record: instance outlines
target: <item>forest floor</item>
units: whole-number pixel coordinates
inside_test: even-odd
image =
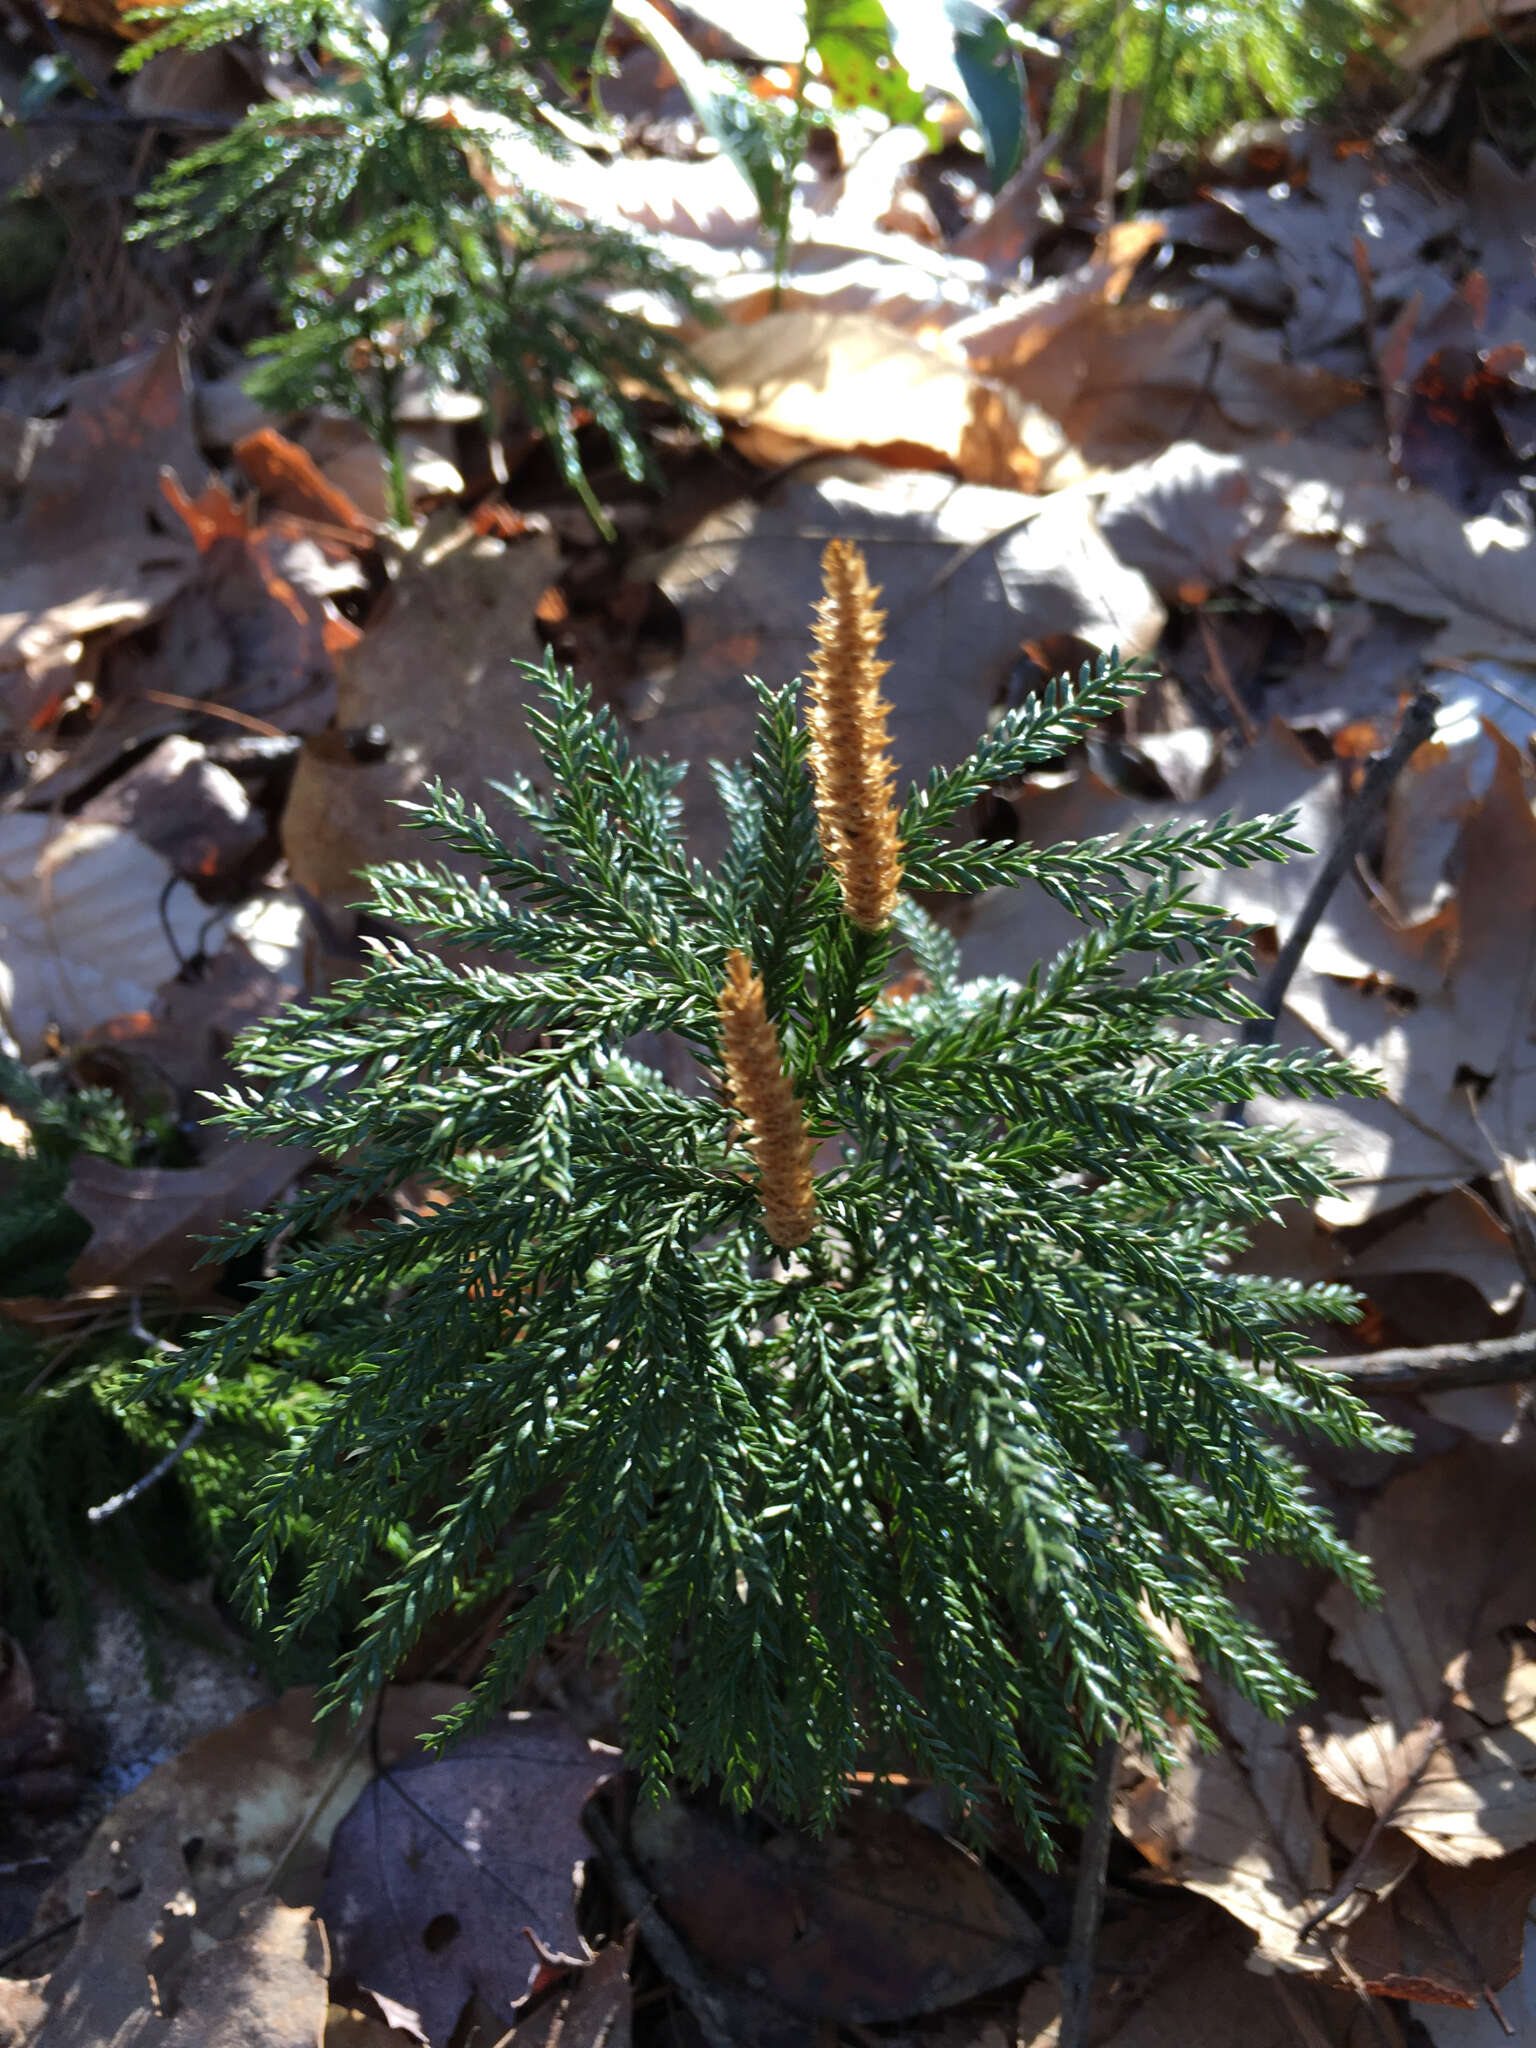
[[[1273,1727],[1207,1682],[1220,1748],[1188,1752],[1170,1781],[1120,1757],[1092,2048],[1482,2048],[1536,2037],[1536,1974],[1522,1956],[1536,1877],[1536,453],[1536,147],[1527,82],[1536,42],[1520,8],[1420,40],[1406,105],[1330,125],[1266,124],[1155,168],[1141,211],[1104,227],[1101,163],[1034,160],[991,201],[963,136],[934,156],[903,130],[813,155],[779,292],[749,191],[645,46],[627,48],[603,101],[624,129],[623,171],[580,153],[547,174],[567,204],[642,231],[703,276],[725,322],[692,336],[724,434],[713,448],[656,406],[650,436],[666,489],[632,486],[590,450],[606,541],[531,436],[490,436],[477,400],[422,383],[400,405],[416,528],[388,527],[380,451],[345,418],[265,415],[240,382],[266,303],[253,274],[193,293],[191,260],[126,245],[123,224],[164,125],[250,97],[247,50],[111,85],[111,20],[55,20],[114,117],[0,128],[0,186],[47,166],[48,205],[0,210],[22,288],[0,318],[0,996],[9,1044],[29,1068],[112,1089],[159,1148],[130,1162],[82,1154],[64,1191],[79,1232],[57,1286],[5,1263],[0,1309],[52,1373],[106,1331],[160,1333],[221,1297],[199,1239],[282,1192],[305,1158],[229,1142],[202,1120],[242,1025],[351,971],[361,957],[357,872],[403,850],[395,802],[435,777],[475,798],[531,761],[517,664],[553,648],[653,750],[698,763],[737,756],[752,729],[743,672],[784,680],[805,662],[825,540],[856,537],[885,596],[893,742],[904,777],[961,756],[1001,705],[1112,647],[1156,670],[1146,696],[1069,760],[996,798],[975,831],[1052,842],[1159,820],[1296,809],[1314,856],[1209,884],[1274,958],[1413,693],[1435,691],[1433,735],[1411,755],[1305,947],[1278,1030],[1380,1070],[1383,1098],[1305,1107],[1342,1165],[1341,1192],[1261,1234],[1255,1268],[1352,1284],[1366,1301],[1356,1330],[1317,1339],[1363,1379],[1380,1353],[1414,1353],[1375,1399],[1413,1441],[1402,1457],[1313,1453],[1318,1490],[1375,1566],[1384,1600],[1370,1615],[1300,1566],[1255,1567],[1241,1598],[1316,1689],[1310,1710]],[[977,1855],[923,1785],[815,1840],[693,1803],[633,1811],[614,1683],[575,1643],[553,1643],[514,1723],[443,1762],[401,1770],[416,1734],[475,1677],[500,1617],[477,1614],[429,1641],[355,1741],[315,1753],[308,1690],[276,1691],[211,1584],[163,1555],[158,1633],[102,1581],[96,1635],[82,1657],[57,1618],[0,1647],[0,2045],[250,2042],[354,2048],[758,2041],[776,2047],[1046,2048],[1057,2040],[1076,1841],[1047,1873],[1004,1822]],[[956,923],[974,972],[1021,976],[1075,933],[1066,912],[1029,888],[965,903]],[[722,834],[707,776],[683,785],[688,834],[706,859]]]

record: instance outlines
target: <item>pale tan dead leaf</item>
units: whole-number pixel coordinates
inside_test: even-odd
[[[1121,567],[1099,537],[1085,504],[1063,507],[922,472],[890,472],[846,458],[709,517],[678,545],[636,569],[654,576],[682,613],[687,640],[681,662],[641,709],[641,744],[695,765],[681,791],[689,833],[701,857],[722,844],[723,821],[703,763],[743,758],[751,749],[757,704],[742,675],[782,684],[802,671],[812,651],[810,620],[821,591],[820,558],[830,538],[850,537],[863,548],[887,618],[884,652],[893,665],[882,687],[893,706],[893,750],[903,781],[964,757],[976,741],[1027,638],[1063,635],[1105,652],[1115,645],[1130,657],[1154,644],[1162,611],[1145,580]]]
[[[241,1906],[234,1931],[210,1949],[192,1955],[165,1994],[169,2024],[158,2018],[143,2034],[144,2048],[321,2048],[327,2013],[329,1962],[324,1930],[309,1908],[293,1908],[266,1897]]]
[[[1536,10],[1536,0],[1398,0],[1397,12],[1409,25],[1408,40],[1397,54],[1397,60],[1406,70],[1420,70],[1460,43],[1498,34],[1504,26]]]
[[[70,1268],[69,1285],[76,1290],[110,1288],[133,1294],[152,1287],[170,1287],[182,1301],[206,1301],[217,1292],[220,1266],[202,1263],[206,1240],[228,1224],[268,1205],[315,1156],[304,1149],[233,1140],[220,1143],[196,1168],[125,1167],[95,1155],[79,1155],[72,1164],[65,1200],[91,1225],[92,1238]]]
[[[1101,238],[1091,261],[1063,276],[1006,299],[950,330],[950,340],[978,369],[997,375],[1022,373],[1049,344],[1063,336],[1091,311],[1118,304],[1140,263],[1163,238],[1163,224],[1151,215],[1113,225]]]
[[[47,1978],[27,1979],[0,1977],[0,2048],[30,2048],[47,2016],[45,1997]]]
[[[192,433],[189,383],[182,348],[174,340],[73,380],[64,392],[65,416],[39,444],[29,466],[18,514],[0,528],[0,693],[6,722],[14,728],[51,716],[51,705],[69,685],[86,633],[144,619],[170,598],[191,573],[197,559],[191,537],[166,515],[159,474],[167,464],[188,481],[202,476],[204,467]]]
[[[26,1058],[40,1057],[51,1025],[75,1040],[118,1012],[148,1009],[154,990],[195,953],[208,912],[187,889],[175,889],[171,865],[127,831],[107,824],[70,820],[61,823],[34,813],[15,813],[0,820],[0,1024]]]
[[[1496,1447],[1471,1442],[1394,1480],[1363,1517],[1354,1540],[1370,1557],[1383,1595],[1379,1607],[1365,1609],[1339,1585],[1329,1590],[1320,1609],[1334,1630],[1334,1653],[1365,1681],[1372,1720],[1362,1724],[1331,1714],[1308,1742],[1313,1766],[1335,1796],[1387,1814],[1392,1824],[1435,1858],[1456,1865],[1499,1856],[1536,1842],[1536,1492],[1536,1458],[1525,1442]]]
[[[512,543],[479,536],[457,519],[424,531],[391,587],[388,611],[340,665],[337,722],[342,731],[380,726],[383,759],[338,761],[331,741],[306,754],[283,828],[284,847],[296,879],[338,915],[359,897],[354,875],[369,862],[421,849],[414,835],[407,835],[392,799],[417,793],[433,777],[496,815],[499,805],[489,784],[538,770],[538,757],[523,715],[533,687],[516,664],[542,657],[534,619],[538,599],[559,572],[559,551],[548,531],[531,530]]]
[[[899,468],[949,468],[968,482],[1032,491],[1045,488],[1065,446],[1055,423],[973,369],[946,344],[921,340],[866,314],[788,310],[768,313],[750,325],[717,328],[694,343],[692,353],[712,382],[712,404],[723,416],[779,437],[781,456],[796,448],[849,452]]]
[[[1110,472],[1150,458],[1177,441],[1195,441],[1217,450],[1238,450],[1281,434],[1299,434],[1358,398],[1359,387],[1328,372],[1289,361],[1280,336],[1243,324],[1217,299],[1188,310],[1146,300],[1092,305],[1018,369],[1003,367],[990,373],[1056,419],[1087,465]]]
[[[1234,1746],[1203,1750],[1185,1726],[1169,1729],[1176,1762],[1166,1781],[1134,1747],[1125,1751],[1114,1811],[1116,1826],[1163,1875],[1219,1904],[1257,1935],[1257,1953],[1274,1968],[1322,1976],[1333,1969],[1327,1941],[1305,1933],[1331,1883],[1327,1843],[1316,1811],[1313,1788],[1292,1731],[1223,1696],[1220,1715],[1238,1722]]]
[[[299,1688],[205,1736],[153,1771],[99,1823],[71,1869],[51,1885],[36,1909],[39,1926],[79,1912],[88,1893],[106,1887],[121,1887],[141,1876],[142,1844],[154,1842],[166,1827],[174,1844],[181,1877],[205,1921],[236,1894],[267,1883],[289,1904],[316,1903],[331,1835],[373,1775],[367,1731],[329,1730],[322,1745],[314,1720],[314,1690]],[[418,1755],[417,1737],[466,1696],[458,1687],[423,1684],[386,1689],[377,1725],[378,1757],[388,1766]],[[196,1854],[184,1859],[180,1845],[196,1843]]]

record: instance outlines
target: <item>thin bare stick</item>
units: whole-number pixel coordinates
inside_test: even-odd
[[[184,1454],[201,1438],[207,1427],[207,1417],[198,1417],[175,1445],[151,1469],[124,1491],[87,1510],[87,1520],[94,1524],[105,1521],[132,1504],[169,1473]]]
[[[1372,761],[1363,781],[1347,809],[1337,837],[1278,956],[1260,998],[1265,1015],[1246,1024],[1242,1038],[1246,1044],[1266,1044],[1272,1041],[1290,982],[1336,888],[1353,865],[1374,820],[1411,755],[1431,736],[1441,701],[1435,692],[1421,683],[1404,712],[1391,747]]]
[[[1536,1378],[1536,1330],[1505,1337],[1466,1343],[1450,1343],[1419,1348],[1385,1349],[1375,1353],[1318,1358],[1310,1362],[1349,1379],[1363,1392],[1437,1392],[1514,1383]]]
[[[657,1909],[641,1877],[625,1855],[612,1829],[596,1805],[590,1806],[584,1818],[585,1829],[603,1859],[615,1895],[624,1912],[638,1924],[641,1936],[655,1961],[687,2005],[708,2048],[737,2048],[733,2033],[715,1997],[701,1979],[683,1943]]]
[[[1105,1740],[1096,1753],[1089,1819],[1083,1834],[1067,1952],[1061,1975],[1061,2014],[1057,2048],[1085,2048],[1091,2012],[1094,1966],[1106,1884],[1108,1855],[1113,1832],[1112,1806],[1120,1753],[1117,1741]]]

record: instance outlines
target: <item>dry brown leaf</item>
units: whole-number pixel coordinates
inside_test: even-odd
[[[1371,291],[1378,304],[1396,305],[1407,299],[1417,283],[1426,294],[1451,291],[1450,282],[1422,261],[1422,251],[1455,228],[1460,211],[1428,187],[1427,179],[1416,185],[1400,163],[1392,175],[1374,152],[1340,152],[1316,131],[1305,142],[1305,176],[1280,185],[1220,191],[1212,195],[1268,242],[1291,297],[1285,333],[1293,357],[1305,361],[1359,330],[1366,306],[1356,265],[1355,243],[1364,251]]]
[[[36,1908],[39,1927],[79,1912],[89,1891],[123,1886],[146,1877],[144,1848],[168,1828],[183,1883],[206,1921],[234,1895],[267,1883],[289,1904],[315,1903],[332,1833],[373,1775],[369,1741],[331,1727],[323,1745],[314,1720],[314,1689],[297,1688],[189,1745],[143,1780],[99,1823],[71,1869],[51,1886]],[[376,1725],[378,1755],[389,1766],[418,1753],[417,1738],[466,1697],[456,1686],[424,1684],[385,1689]]]
[[[344,731],[380,726],[387,752],[381,761],[338,760],[332,744],[305,753],[283,828],[284,847],[297,881],[337,914],[356,901],[355,873],[370,862],[400,854],[404,828],[392,799],[414,793],[434,777],[495,816],[499,804],[489,785],[539,768],[522,709],[533,688],[515,664],[541,659],[534,615],[539,598],[559,572],[559,552],[549,532],[531,529],[511,543],[477,536],[470,525],[457,521],[422,533],[391,588],[387,610],[341,667],[336,724]]]
[[[43,1055],[51,1026],[75,1040],[117,1013],[147,1010],[155,989],[195,953],[208,912],[188,890],[171,888],[176,876],[166,861],[128,832],[108,824],[74,820],[58,822],[34,813],[15,813],[0,820],[0,1024],[26,1059]]]
[[[580,1823],[581,1807],[617,1766],[618,1752],[580,1737],[558,1715],[518,1716],[456,1743],[444,1757],[395,1769],[372,1781],[335,1831],[322,1910],[340,1970],[370,1994],[393,2023],[416,2033],[433,2048],[444,2048],[469,1997],[477,1993],[504,2022],[532,1992],[548,1963],[586,1963],[591,1957],[575,1920],[575,1889],[588,1848]]]
[[[189,726],[203,739],[228,739],[232,730],[311,733],[329,724],[335,701],[334,658],[360,638],[324,594],[346,586],[357,570],[348,547],[328,541],[329,558],[313,542],[306,556],[279,527],[254,527],[219,479],[191,499],[168,472],[161,481],[168,513],[193,536],[198,562],[149,632],[114,642],[103,655],[96,691],[100,713],[88,733],[30,787],[29,802],[55,804],[101,779],[143,741]]]
[[[593,1961],[517,2027],[514,2034],[496,2048],[632,2048],[630,1971],[635,1933],[633,1926],[625,1937],[601,1950]]]
[[[713,384],[713,405],[723,416],[777,437],[777,457],[816,448],[855,453],[897,469],[946,468],[972,483],[1032,491],[1045,488],[1064,446],[1059,430],[1042,415],[972,369],[958,353],[940,342],[925,342],[866,314],[787,310],[768,313],[750,325],[718,328],[693,343],[693,353]]]
[[[1394,1829],[1371,1830],[1375,1840],[1350,1871],[1361,1910],[1335,1916],[1339,1949],[1350,1966],[1376,1994],[1473,2009],[1483,2006],[1486,1989],[1500,1989],[1519,1969],[1527,1910],[1536,1887],[1536,1849],[1458,1869],[1433,1861]],[[1356,1808],[1334,1807],[1334,1816],[1351,1815],[1360,1831],[1354,1839],[1368,1840],[1369,1817]]]
[[[146,1844],[139,1894],[128,1899],[105,1888],[87,1894],[76,1939],[68,1955],[42,1988],[43,2013],[35,2032],[26,2035],[27,2048],[320,2048],[327,2006],[328,1961],[324,1934],[309,1908],[290,1908],[273,1899],[258,1899],[241,1907],[232,1931],[220,1941],[194,1922],[192,1904],[182,1887],[182,1860],[163,1825],[153,1855]]]
[[[267,820],[253,807],[245,787],[226,769],[208,759],[206,746],[177,733],[158,743],[149,754],[82,807],[77,815],[89,821],[122,827],[169,861],[177,873],[191,880],[211,880],[239,869],[266,840]]]
[[[790,2012],[866,2025],[942,2009],[1029,1974],[1041,1961],[1045,1942],[1035,1923],[972,1854],[902,1812],[855,1805],[824,1838],[782,1833],[755,1843],[717,1817],[675,1802],[638,1811],[633,1822],[634,1847],[662,1910],[708,1968],[763,1992]]]
[[[185,360],[177,342],[170,342],[73,380],[65,393],[66,413],[44,438],[29,468],[18,515],[0,528],[0,692],[5,720],[12,730],[46,722],[72,683],[84,634],[145,619],[171,597],[195,568],[192,542],[165,514],[159,475],[166,464],[188,479],[202,476],[203,464],[194,440]]]
[[[999,369],[992,374],[1056,420],[1087,464],[1112,471],[1157,455],[1174,442],[1191,440],[1218,450],[1239,450],[1281,434],[1300,434],[1359,397],[1358,386],[1329,372],[1289,362],[1279,336],[1242,324],[1221,301],[1213,299],[1191,309],[1173,308],[1148,300],[1093,306],[1017,370]]]
[[[1313,1767],[1334,1796],[1373,1809],[1439,1861],[1463,1865],[1536,1844],[1536,1460],[1528,1442],[1497,1446],[1469,1443],[1394,1480],[1363,1517],[1354,1540],[1370,1557],[1383,1595],[1379,1607],[1364,1609],[1339,1585],[1329,1591],[1320,1609],[1334,1630],[1334,1652],[1365,1682],[1371,1721],[1360,1724],[1332,1714],[1308,1742]]]
[[[143,2033],[144,2048],[257,2048],[320,2048],[327,2014],[329,1966],[324,1931],[309,1909],[287,1907],[277,1900],[264,1897],[241,1907],[234,1932],[211,1949],[193,1954],[163,1995],[170,2024],[158,2019]]]
[[[1536,1072],[1526,1054],[1536,1000],[1536,828],[1517,750],[1496,734],[1497,762],[1486,794],[1463,822],[1454,854],[1460,874],[1452,912],[1437,940],[1438,958],[1380,920],[1371,978],[1346,980],[1334,972],[1318,972],[1310,957],[1292,982],[1287,1008],[1312,1037],[1382,1074],[1387,1100],[1330,1105],[1320,1117],[1312,1105],[1293,1106],[1300,1123],[1337,1133],[1339,1161],[1348,1184],[1340,1197],[1327,1199],[1318,1210],[1329,1223],[1354,1223],[1424,1190],[1447,1189],[1536,1152]]]
[[[1082,2048],[1383,2048],[1370,2011],[1353,1994],[1284,1973],[1260,1974],[1253,1968],[1247,1934],[1213,1907],[1191,1898],[1171,1913],[1171,1903],[1134,1904],[1124,1918],[1110,1917],[1101,1932],[1092,2011]],[[1024,1992],[1019,2011],[1018,2048],[1058,2048],[1060,2007],[1059,1971],[1051,1968]]]
[[[1333,1968],[1328,1939],[1305,1934],[1330,1885],[1330,1859],[1310,1779],[1290,1728],[1268,1721],[1234,1696],[1212,1690],[1233,1743],[1204,1751],[1184,1725],[1169,1730],[1177,1762],[1165,1781],[1135,1748],[1125,1751],[1115,1803],[1115,1824],[1163,1875],[1214,1901],[1256,1933],[1258,1954],[1271,1966],[1304,1974],[1329,1975]]]
[[[315,1155],[303,1149],[225,1140],[197,1168],[128,1168],[94,1155],[80,1155],[73,1163],[65,1199],[92,1227],[92,1238],[70,1268],[69,1285],[76,1290],[114,1288],[130,1294],[158,1285],[172,1288],[183,1301],[206,1301],[218,1290],[219,1264],[203,1262],[207,1237],[273,1201]]]
[[[0,1977],[0,2048],[30,2048],[47,2016],[45,1995],[47,1978],[19,1979]]]
[[[649,749],[695,764],[681,791],[690,838],[701,858],[719,849],[724,827],[703,763],[749,755],[757,707],[743,674],[782,684],[803,670],[811,652],[810,620],[821,589],[820,557],[828,539],[841,535],[859,540],[888,617],[883,650],[893,666],[882,688],[893,704],[893,750],[903,781],[963,757],[973,746],[1017,661],[1023,639],[1061,635],[1106,652],[1116,644],[1129,657],[1150,648],[1162,624],[1162,610],[1143,578],[1121,567],[1099,537],[1085,503],[1059,506],[919,472],[890,472],[845,459],[712,515],[648,567],[682,614],[687,637],[683,659],[642,713],[641,740]]]
[[[1101,238],[1091,261],[1060,277],[1008,298],[950,329],[950,339],[979,370],[998,375],[1020,375],[1052,343],[1059,340],[1090,312],[1119,303],[1141,261],[1163,240],[1163,224],[1151,215],[1114,224]]]

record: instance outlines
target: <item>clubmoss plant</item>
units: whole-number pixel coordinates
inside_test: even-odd
[[[616,302],[625,290],[645,290],[698,312],[686,274],[626,232],[581,218],[496,166],[499,140],[509,132],[554,154],[566,146],[543,116],[548,99],[591,65],[607,11],[567,0],[512,7],[490,0],[184,0],[123,61],[133,69],[167,48],[199,50],[255,33],[274,55],[297,57],[313,75],[308,92],[255,105],[231,132],[175,160],[142,201],[140,232],[168,245],[203,239],[218,251],[263,253],[280,320],[247,387],[280,409],[335,405],[362,421],[385,453],[393,518],[406,525],[410,515],[395,415],[408,366],[479,392],[497,429],[514,401],[547,441],[601,530],[612,536],[580,463],[576,429],[585,415],[602,428],[627,475],[648,474],[636,401],[661,393],[707,435],[714,423],[682,396],[676,343]]]
[[[872,592],[855,549],[831,547],[810,733],[798,721],[795,688],[762,687],[755,756],[715,774],[731,838],[716,872],[689,859],[680,838],[677,766],[638,756],[575,680],[547,668],[531,719],[546,771],[504,790],[527,839],[514,845],[461,797],[437,791],[414,822],[483,866],[482,879],[412,864],[372,872],[373,911],[396,928],[360,979],[249,1034],[225,1117],[240,1132],[317,1149],[336,1164],[282,1219],[315,1225],[412,1176],[439,1191],[420,1212],[303,1249],[232,1317],[150,1375],[152,1388],[232,1373],[321,1318],[332,1333],[324,1403],[268,1475],[249,1566],[258,1610],[280,1548],[308,1522],[321,1538],[284,1627],[302,1631],[366,1574],[392,1559],[330,1697],[357,1708],[445,1608],[502,1595],[511,1610],[474,1695],[445,1734],[496,1710],[551,1632],[583,1626],[627,1671],[630,1755],[652,1781],[717,1779],[729,1797],[827,1819],[858,1768],[919,1770],[968,1795],[994,1786],[1031,1825],[1082,1779],[1095,1743],[1125,1726],[1156,1746],[1166,1710],[1199,1713],[1159,1623],[1176,1623],[1211,1670],[1268,1710],[1296,1701],[1299,1686],[1228,1598],[1250,1550],[1287,1550],[1365,1584],[1365,1570],[1315,1506],[1285,1436],[1380,1442],[1372,1417],[1340,1382],[1301,1357],[1296,1319],[1349,1316],[1347,1294],[1232,1272],[1248,1224],[1330,1185],[1325,1159],[1285,1128],[1228,1121],[1229,1102],[1370,1090],[1342,1061],[1181,1032],[1248,1018],[1245,935],[1193,890],[1192,872],[1297,852],[1288,820],[1181,822],[1066,846],[963,842],[955,826],[978,797],[1075,743],[1146,680],[1113,658],[1006,714],[965,762],[891,799]],[[908,894],[1038,885],[1084,920],[1084,936],[1022,980],[966,980],[954,943]],[[634,1048],[641,1034],[671,1034],[695,1059],[699,1086],[667,1079]],[[504,954],[505,968],[455,960],[438,946]],[[903,946],[921,975],[892,981]]]

